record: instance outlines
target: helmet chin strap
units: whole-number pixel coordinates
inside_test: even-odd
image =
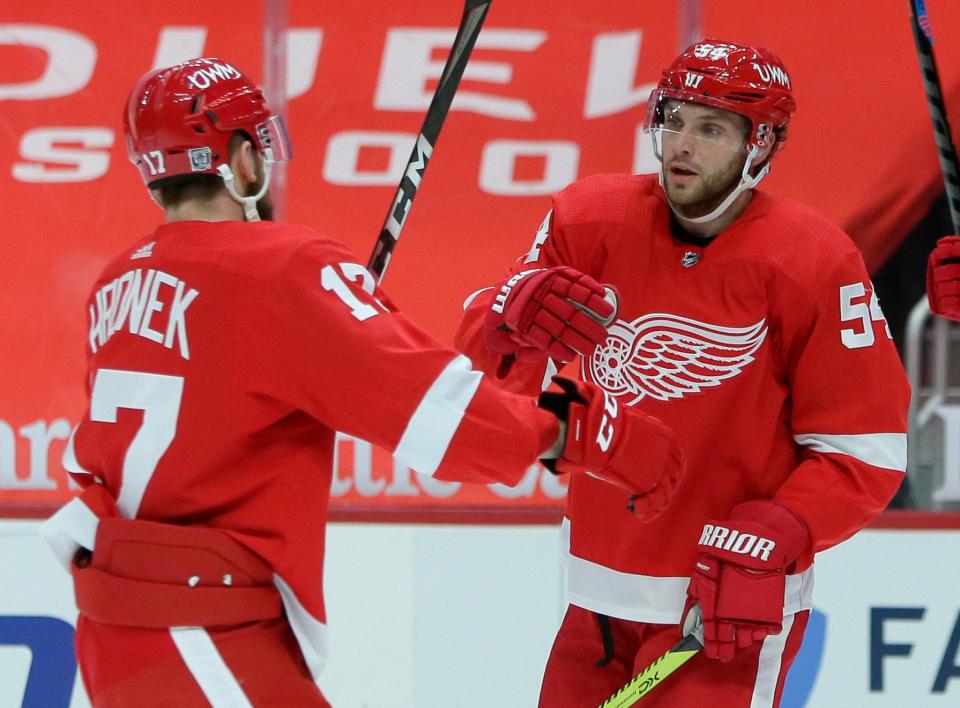
[[[744,164],[739,183],[716,208],[706,215],[699,217],[689,217],[682,214],[668,198],[667,200],[674,213],[680,218],[688,222],[697,224],[709,222],[721,216],[733,203],[742,192],[748,189],[753,189],[766,176],[770,168],[770,161],[755,176],[751,176],[749,172],[753,162],[759,152],[759,147],[752,142],[748,149],[748,154]],[[663,187],[663,170],[660,169],[660,183]]]
[[[225,184],[227,190],[231,197],[243,206],[246,220],[252,222],[261,220],[257,209],[257,203],[268,192],[273,161],[272,149],[267,148],[263,151],[264,181],[260,189],[255,195],[247,196],[241,196],[237,191],[235,185],[235,177],[228,164],[220,164],[217,169]]]

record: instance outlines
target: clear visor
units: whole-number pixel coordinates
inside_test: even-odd
[[[276,163],[286,162],[292,159],[292,149],[288,134],[283,117],[279,115],[273,115],[256,126],[257,135],[263,150],[270,149],[272,161]]]
[[[706,150],[740,154],[745,152],[748,144],[749,121],[743,116],[705,104],[660,96],[651,104],[643,130],[651,136],[658,159],[663,157],[665,151],[669,153]]]

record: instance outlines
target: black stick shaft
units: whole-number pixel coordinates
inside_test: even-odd
[[[924,0],[910,0],[911,14],[911,23],[933,127],[940,165],[944,180],[946,194],[954,233],[960,233],[960,164],[948,121],[938,72],[933,52],[932,31]]]
[[[466,0],[463,15],[454,43],[403,175],[368,263],[368,267],[379,283],[383,276],[410,210],[412,203],[436,144],[437,139],[492,0]]]

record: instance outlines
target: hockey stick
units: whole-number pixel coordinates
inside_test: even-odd
[[[454,43],[403,175],[367,266],[379,283],[382,279],[397,242],[452,101],[487,12],[492,0],[465,0],[464,10]]]
[[[947,118],[939,75],[933,53],[932,32],[925,5],[925,0],[910,0],[911,14],[911,24],[922,73],[925,92],[932,121],[951,219],[954,233],[960,233],[960,164]]]
[[[699,617],[692,631],[666,652],[655,660],[617,692],[601,704],[600,708],[629,708],[655,688],[699,652],[703,647],[703,628]]]

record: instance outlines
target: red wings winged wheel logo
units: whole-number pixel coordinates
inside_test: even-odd
[[[619,320],[609,327],[606,342],[595,350],[588,363],[593,379],[608,392],[620,397],[630,397],[625,404],[632,405],[648,396],[656,400],[664,401],[703,391],[737,375],[754,360],[754,354],[764,342],[767,332],[765,318],[748,327],[725,327],[667,313],[650,313],[630,322]]]

